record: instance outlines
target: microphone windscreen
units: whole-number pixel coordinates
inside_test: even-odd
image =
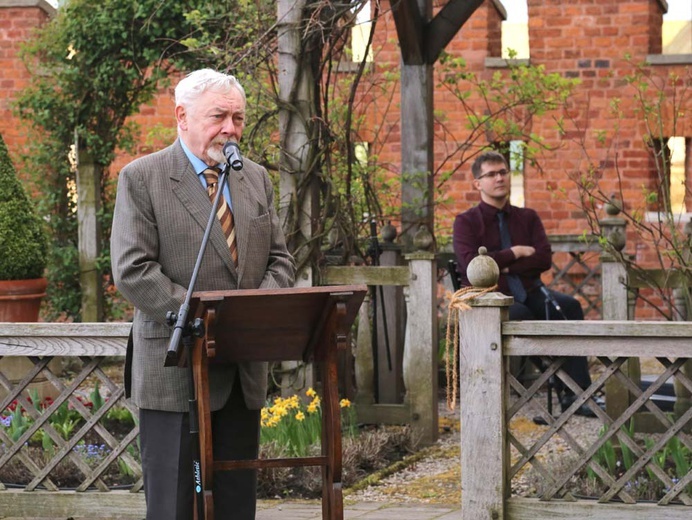
[[[239,147],[237,143],[233,141],[228,141],[223,147],[223,153],[225,158],[227,162],[233,170],[238,171],[243,168],[243,162],[242,157],[240,153]]]

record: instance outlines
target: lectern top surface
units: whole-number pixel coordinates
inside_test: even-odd
[[[210,331],[216,342],[216,361],[275,361],[304,360],[313,356],[314,351],[324,347],[318,341],[327,320],[338,304],[344,303],[345,313],[338,326],[346,332],[350,329],[368,288],[363,285],[352,286],[333,286],[281,289],[195,292],[191,300],[190,316],[203,317],[207,309],[215,309],[215,324]]]

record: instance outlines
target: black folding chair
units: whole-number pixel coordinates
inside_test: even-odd
[[[460,275],[457,269],[458,265],[456,261],[450,259],[447,264],[447,270],[450,276],[450,277],[454,291],[457,291],[462,288]]]

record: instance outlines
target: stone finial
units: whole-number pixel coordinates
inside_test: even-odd
[[[610,232],[607,237],[608,243],[612,246],[614,250],[619,252],[623,250],[625,246],[626,242],[626,238],[623,231],[622,227],[614,227]]]
[[[496,285],[499,279],[500,273],[499,267],[493,258],[487,256],[487,249],[481,245],[478,251],[478,256],[473,259],[469,264],[467,268],[467,277],[469,281],[474,287],[481,288],[488,288]]]
[[[424,251],[428,251],[433,243],[433,237],[425,224],[421,224],[418,230],[415,234],[413,238],[413,244],[417,250]]]
[[[391,224],[391,221],[387,221],[386,225],[381,228],[381,234],[382,238],[385,243],[393,243],[397,235],[397,231],[396,227]]]
[[[612,194],[609,201],[604,205],[605,210],[607,214],[611,216],[615,216],[619,214],[622,210],[622,201],[618,199],[616,195]]]

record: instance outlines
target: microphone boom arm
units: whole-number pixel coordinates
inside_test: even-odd
[[[225,164],[222,169],[219,178],[218,184],[220,188],[217,190],[204,234],[202,240],[185,298],[175,318],[175,324],[170,340],[164,364],[164,367],[177,366],[180,359],[180,349],[181,339],[186,330],[191,298],[201,266],[202,261],[209,239],[213,223],[217,218],[216,214],[222,192],[227,178],[229,165]]]
[[[204,335],[202,323],[188,324],[188,316],[192,296],[213,225],[217,217],[217,210],[228,175],[229,164],[224,164],[220,173],[216,194],[212,203],[212,207],[185,297],[184,301],[181,305],[177,315],[170,310],[167,316],[170,324],[175,323],[164,362],[164,367],[181,366],[181,340],[185,348],[187,368],[189,399],[189,428],[191,444],[193,477],[194,486],[193,490],[196,506],[196,518],[202,519],[207,518],[206,504],[204,498],[204,491],[201,478],[201,448],[199,434],[199,422],[198,401],[195,389],[192,349],[194,344],[193,335],[200,337]]]

